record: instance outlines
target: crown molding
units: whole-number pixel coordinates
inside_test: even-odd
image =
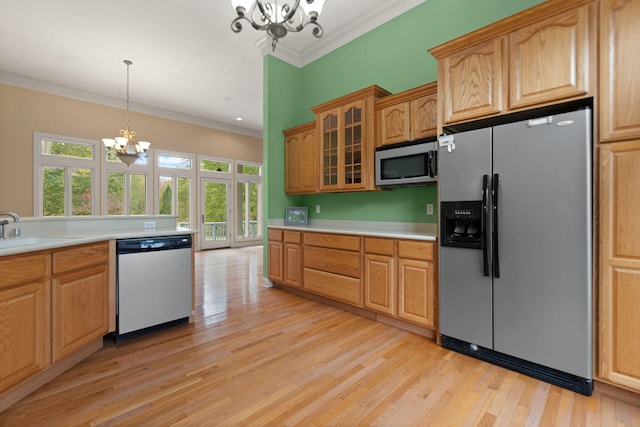
[[[270,54],[299,68],[303,67],[389,21],[423,3],[428,0],[394,0],[386,2],[383,7],[370,11],[348,25],[330,35],[324,34],[322,38],[314,41],[313,45],[306,48],[302,51],[291,48],[280,42],[273,53],[270,41],[264,35],[256,44],[262,51],[263,55]],[[321,25],[322,14],[318,20]]]
[[[34,79],[8,72],[0,71],[0,83],[37,91],[43,92],[116,108],[122,109],[123,101],[121,98],[112,98],[81,91],[58,85],[42,80]],[[205,127],[262,139],[263,135],[262,131],[230,125],[230,124],[187,114],[141,104],[130,103],[130,110],[136,112]]]

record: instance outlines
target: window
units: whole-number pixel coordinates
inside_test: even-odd
[[[195,179],[195,171],[192,166],[194,163],[194,156],[184,153],[177,153],[164,151],[156,153],[156,182],[158,183],[157,204],[156,211],[160,214],[177,215],[177,225],[183,227],[191,227],[193,214],[192,210],[193,202],[193,187]]]
[[[258,164],[246,162],[238,162],[236,172],[236,211],[237,225],[236,236],[237,240],[256,240],[261,238],[262,234],[261,214],[262,210],[262,179],[261,172],[262,166]]]
[[[105,161],[103,169],[102,182],[102,215],[146,215],[152,212],[152,182],[150,178],[152,174],[151,159],[152,153],[150,149],[146,157],[142,157],[129,166],[121,162],[113,155],[108,154],[106,150],[102,148]]]
[[[99,193],[99,181],[98,172],[100,164],[98,155],[99,146],[97,141],[40,133],[34,133],[34,216],[79,216],[94,215],[98,213],[99,203],[96,197]]]

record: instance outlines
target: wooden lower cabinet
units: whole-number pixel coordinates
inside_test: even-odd
[[[437,306],[435,250],[435,242],[400,240],[398,244],[398,318],[405,320],[433,329],[437,329]]]
[[[601,145],[600,226],[601,227],[599,305],[599,377],[608,382],[640,393],[640,222],[638,218],[640,203],[640,140]]]
[[[0,393],[1,393],[40,372],[50,364],[49,350],[50,346],[50,336],[49,332],[50,322],[48,298],[50,286],[50,280],[42,280],[0,290],[0,314],[2,318],[0,325],[1,348],[0,355]]]
[[[321,295],[357,306],[361,306],[361,283],[359,278],[355,278],[309,268],[304,268],[304,289]]]
[[[51,255],[47,252],[37,252],[26,254],[0,257],[0,394],[44,370],[50,365],[50,293]]]
[[[398,317],[402,319],[417,323],[430,328],[436,328],[434,294],[435,296],[433,263],[429,261],[416,260],[412,259],[399,259],[398,263],[399,277],[398,281],[399,297],[399,302]]]
[[[283,231],[278,229],[269,229],[268,252],[268,276],[270,280],[280,283],[283,281]]]
[[[284,235],[283,262],[283,280],[284,284],[295,287],[300,287],[302,284],[302,257],[301,232],[285,230]]]
[[[371,309],[393,317],[397,315],[397,299],[396,260],[394,256],[395,250],[395,241],[392,239],[388,239],[365,237],[364,274],[364,307]]]
[[[108,266],[103,264],[98,266],[69,273],[54,278],[52,284],[52,326],[52,359],[54,363],[78,350],[108,333],[109,326],[108,301]]]
[[[303,279],[303,289],[340,301],[345,302],[358,307],[362,307],[361,252],[361,236],[350,236],[327,233],[304,233],[303,264],[304,268]]]
[[[396,290],[395,267],[395,260],[392,256],[369,254],[365,254],[365,268],[364,293],[365,297],[364,306],[369,308],[391,316],[396,316]]]
[[[270,269],[269,278],[274,281],[360,308],[402,321],[406,325],[410,323],[426,329],[437,330],[437,254],[435,242],[427,241],[313,232],[298,232],[290,238],[280,229],[270,229],[269,256]],[[283,278],[276,278],[271,269],[284,271]],[[295,279],[300,270],[302,275],[299,281]]]

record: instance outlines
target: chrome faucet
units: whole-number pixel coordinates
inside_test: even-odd
[[[13,219],[13,223],[20,222],[20,217],[16,214],[12,212],[5,211],[1,211],[3,212],[0,212],[0,216],[9,216]],[[0,239],[5,239],[4,233],[5,229],[4,230],[5,225],[9,224],[9,220],[0,220]]]

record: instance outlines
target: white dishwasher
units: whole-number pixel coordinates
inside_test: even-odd
[[[192,311],[192,240],[191,235],[172,236],[117,240],[117,313],[117,327],[114,337],[116,342],[180,324],[187,324]]]

